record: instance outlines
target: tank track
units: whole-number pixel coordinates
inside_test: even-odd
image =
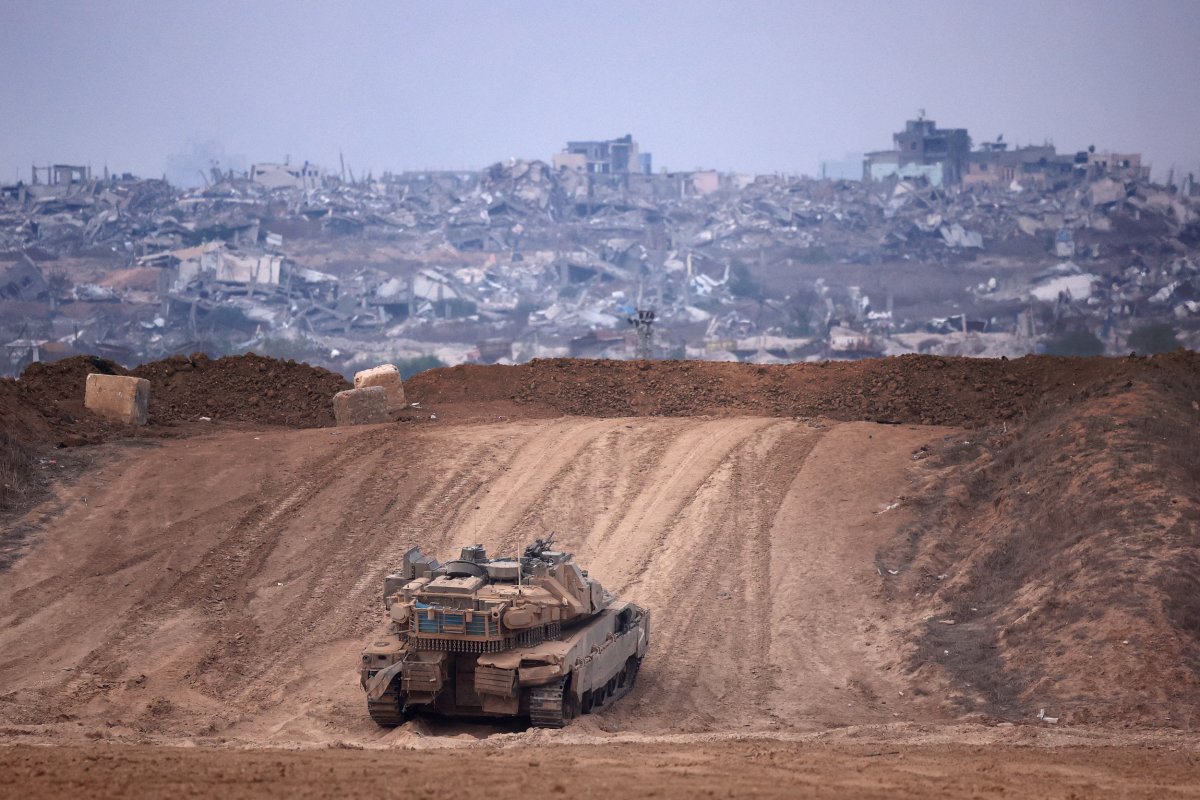
[[[569,718],[564,708],[564,680],[545,686],[531,689],[529,695],[529,710],[531,722],[534,727],[553,728],[561,728],[565,726]]]
[[[368,712],[373,721],[381,727],[396,727],[406,721],[407,716],[402,709],[402,705],[399,686],[399,681],[394,681],[388,689],[378,700],[368,700]]]
[[[640,669],[641,659],[637,658],[630,658],[625,668],[611,678],[607,684],[585,694],[582,709],[584,714],[589,714],[622,698],[632,690]]]
[[[570,695],[564,692],[565,679],[556,683],[530,690],[529,699],[529,713],[533,727],[554,728],[562,728],[578,714],[570,701]],[[627,667],[614,677],[611,691],[602,694],[579,710],[586,714],[606,703],[610,703],[628,694],[634,686],[641,664],[641,658],[631,658]]]

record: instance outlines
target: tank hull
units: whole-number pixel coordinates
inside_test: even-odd
[[[400,636],[378,640],[365,654],[361,676],[372,718],[383,727],[398,724],[408,715],[417,712],[464,718],[528,717],[537,726],[560,727],[579,713],[590,713],[631,690],[650,639],[649,612],[631,603],[618,603],[581,623],[562,630],[559,638],[532,645],[483,654],[420,649],[407,645]]]

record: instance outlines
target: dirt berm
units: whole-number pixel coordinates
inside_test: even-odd
[[[421,719],[386,733],[367,720],[355,672],[359,649],[379,620],[379,580],[413,544],[441,558],[467,540],[504,554],[551,530],[607,588],[654,609],[654,642],[636,691],[610,710],[549,736],[795,734],[847,726],[940,725],[965,718],[1035,724],[1039,707],[1065,725],[1089,722],[1185,727],[1197,702],[1196,463],[1200,374],[1194,353],[1145,359],[976,361],[924,358],[771,368],[687,363],[538,362],[521,367],[443,369],[409,381],[409,392],[438,419],[350,429],[210,425],[134,447],[119,441],[95,449],[109,457],[27,516],[35,530],[0,584],[0,736],[27,742],[82,738],[199,744],[413,744],[445,730]],[[254,381],[228,384],[227,408],[288,378],[280,364],[246,356]],[[214,367],[171,371],[184,384]],[[180,420],[198,408],[179,402]]]
[[[925,620],[909,663],[916,673],[948,676],[961,709],[1026,720],[1042,710],[1063,723],[1100,722],[1194,728],[1200,703],[1200,439],[1200,411],[1194,379],[1178,386],[1130,381],[1068,405],[1047,407],[1016,428],[997,427],[973,432],[922,453],[936,472],[913,499],[914,520],[878,556],[889,596],[918,608]]]
[[[298,362],[281,360],[250,354],[212,359],[202,354],[172,357],[127,370],[110,361],[90,356],[75,357],[56,362],[30,364],[17,382],[3,381],[18,390],[22,401],[47,417],[50,424],[86,425],[96,419],[81,407],[86,376],[93,372],[141,377],[151,381],[151,424],[168,425],[205,416],[215,421],[298,427],[315,427],[333,424],[331,396],[351,386],[342,376]]]
[[[999,360],[914,355],[861,361],[763,365],[678,361],[537,360],[518,366],[462,366],[424,372],[406,383],[410,396],[431,406],[462,403],[506,403],[535,412],[604,416],[692,416],[697,415],[824,416],[832,419],[965,426],[987,425],[1024,416],[1036,408],[1075,400],[1134,379],[1178,388],[1190,381],[1193,386],[1200,369],[1200,356],[1187,350],[1153,358],[1091,359],[1040,357]]]
[[[160,438],[190,435],[196,431],[187,426],[204,418],[218,424],[277,425],[301,428],[333,425],[331,397],[351,385],[339,375],[301,363],[272,359],[251,354],[213,359],[199,353],[190,357],[176,356],[128,370],[110,361],[93,356],[81,356],[50,363],[34,362],[16,380],[0,378],[0,513],[39,493],[41,474],[36,468],[36,458],[50,448],[91,444],[122,437]],[[150,426],[136,429],[103,419],[84,409],[84,387],[88,373],[132,375],[151,381]]]

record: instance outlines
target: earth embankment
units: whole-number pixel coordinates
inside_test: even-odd
[[[802,731],[849,725],[968,719],[1030,721],[1040,708],[1068,722],[1188,727],[1200,690],[1195,572],[1200,374],[1195,353],[1148,358],[984,361],[916,357],[859,363],[770,367],[716,364],[541,361],[521,366],[434,370],[407,383],[424,416],[364,429],[319,428],[329,410],[312,398],[343,388],[340,377],[308,372],[292,391],[295,414],[272,418],[269,403],[248,403],[304,368],[249,356],[225,365],[157,366],[162,398],[216,391],[187,388],[233,369],[217,408],[238,409],[196,428],[182,421],[202,408],[179,401],[178,424],[152,423],[147,438],[117,440],[127,429],[94,427],[103,458],[29,517],[0,585],[0,722],[21,737],[80,735],[159,741],[386,744],[427,731],[421,721],[389,735],[369,725],[354,674],[357,651],[379,621],[379,580],[413,544],[440,558],[471,541],[505,554],[552,530],[607,587],[654,609],[654,644],[637,691],[612,710],[572,726],[578,730],[664,734]],[[43,443],[90,419],[72,416],[70,389],[98,364],[77,362],[2,384],[18,432]]]
[[[229,739],[255,744],[346,740],[371,743],[415,734],[412,730],[384,733],[367,720],[355,672],[358,650],[380,620],[380,579],[414,545],[443,558],[463,544],[478,541],[502,555],[551,530],[606,587],[654,609],[653,644],[636,691],[606,714],[588,718],[585,727],[657,734],[684,732],[814,730],[833,725],[945,718],[938,701],[916,696],[900,668],[912,619],[886,603],[873,555],[894,533],[905,512],[891,506],[910,489],[911,453],[940,430],[868,423],[831,424],[765,418],[603,419],[570,417],[499,424],[227,433],[165,442],[124,456],[65,490],[64,508],[0,585],[0,723],[33,736],[84,734],[164,741]]]

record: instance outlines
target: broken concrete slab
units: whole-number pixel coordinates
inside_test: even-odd
[[[956,223],[949,226],[944,226],[940,229],[940,233],[947,246],[954,248],[983,248],[983,236],[979,233],[965,230],[962,225]]]
[[[1127,195],[1125,183],[1110,178],[1105,178],[1091,184],[1088,190],[1088,196],[1093,206],[1102,206],[1122,201]]]
[[[1042,302],[1056,302],[1061,296],[1074,300],[1084,300],[1091,296],[1094,286],[1099,280],[1098,276],[1088,273],[1061,275],[1047,278],[1034,285],[1030,290],[1030,296]]]
[[[337,426],[346,426],[376,424],[389,421],[387,390],[381,386],[370,386],[338,392],[333,398],[335,419]]]

